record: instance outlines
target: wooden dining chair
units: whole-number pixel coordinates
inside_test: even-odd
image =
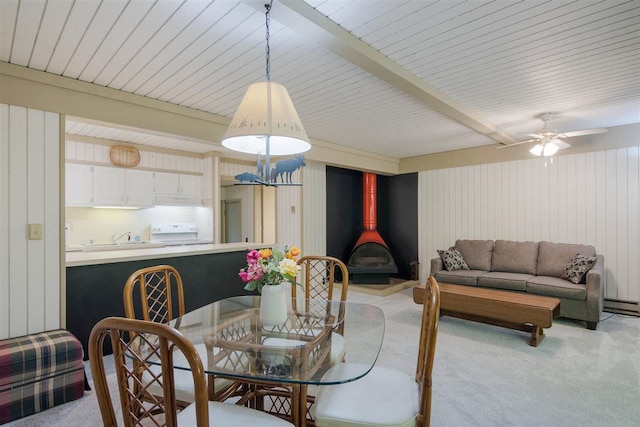
[[[182,278],[174,267],[167,265],[158,265],[137,270],[128,277],[123,292],[123,297],[126,317],[133,319],[137,318],[160,323],[167,323],[175,318],[185,314],[184,292]],[[139,294],[139,302],[133,303],[136,290]],[[136,305],[139,309],[136,314]],[[173,306],[177,303],[177,307]]]
[[[304,293],[305,310],[309,310],[314,301],[328,301],[334,299],[335,277],[336,271],[340,271],[342,278],[340,289],[339,300],[343,302],[346,301],[349,281],[349,274],[346,265],[339,259],[328,256],[303,256],[297,262],[301,269],[301,274],[296,278]],[[337,314],[334,332],[331,343],[331,363],[334,364],[344,360],[345,353],[344,332],[344,307],[341,306]],[[295,309],[297,303],[297,296],[298,286],[294,285],[292,289],[292,300]]]
[[[126,317],[130,319],[139,319],[166,324],[175,318],[185,314],[184,290],[181,276],[174,267],[167,265],[158,265],[137,270],[130,275],[124,286],[123,297]],[[193,402],[195,397],[193,386],[189,373],[182,370],[175,370],[176,397],[179,407],[184,408]],[[234,395],[241,384],[235,381],[224,378],[216,378],[213,385],[212,400],[223,400]],[[145,390],[150,394],[161,394],[162,390],[157,389],[154,385],[144,386],[150,380],[148,374],[142,377],[136,386],[140,391]],[[207,351],[204,344],[197,344],[195,347],[201,359],[206,360],[207,356]],[[159,371],[159,367],[152,367],[151,371]]]
[[[324,312],[332,307],[326,302],[334,299],[334,291],[336,287],[335,272],[340,271],[342,278],[339,300],[346,301],[349,281],[349,275],[346,265],[339,259],[328,256],[303,256],[296,262],[301,268],[300,272],[296,278],[297,285],[291,286],[292,306],[294,311],[301,310],[305,312]],[[271,413],[287,417],[294,413],[293,409],[294,401],[292,397],[294,392],[291,387],[281,385],[274,387],[267,386],[259,388],[257,395],[266,400],[271,408]],[[345,355],[344,324],[345,309],[341,306],[338,313],[325,312],[335,316],[335,326],[331,335],[330,356],[330,364],[335,364],[344,360]],[[299,402],[298,412],[304,417],[311,417],[310,410],[313,403],[313,396],[309,396],[306,402]],[[275,345],[286,346],[285,340],[269,340]],[[299,307],[298,296],[299,286],[301,287],[303,297]],[[299,385],[303,390],[302,394],[306,395],[306,385]],[[291,341],[292,347],[300,344],[295,341]],[[264,399],[259,406],[265,406]]]
[[[109,336],[111,341],[122,415],[125,426],[155,425],[172,427],[179,426],[208,426],[253,425],[278,427],[293,426],[290,423],[259,411],[232,404],[208,401],[205,373],[200,356],[190,341],[173,328],[165,324],[142,320],[111,317],[99,321],[92,330],[89,339],[89,356],[95,389],[103,421],[104,427],[114,427],[118,425],[114,406],[110,393],[103,356],[104,339]],[[184,370],[191,378],[194,391],[194,402],[178,412],[175,384],[173,361],[179,355],[187,360],[190,371]],[[160,364],[160,371],[147,370],[152,383],[162,390],[162,394],[149,401],[130,387],[139,379],[139,369],[147,369]]]
[[[440,292],[435,278],[429,277],[424,299],[416,374],[414,379],[402,372],[387,368],[374,366],[371,371],[359,380],[343,384],[320,387],[315,399],[315,422],[318,427],[338,426],[342,427],[355,426],[383,426],[387,427],[398,426],[406,427],[410,426],[427,427],[430,423],[432,384],[432,376],[440,306]],[[323,377],[328,380],[354,368],[347,363],[341,363],[334,366]]]

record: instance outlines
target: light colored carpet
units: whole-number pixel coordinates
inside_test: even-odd
[[[605,313],[597,331],[587,330],[582,323],[565,319],[556,319],[553,327],[545,331],[546,337],[537,349],[528,345],[528,334],[447,317],[441,318],[434,366],[432,426],[556,426],[563,427],[640,426],[640,318]],[[384,297],[355,292],[349,292],[349,301],[376,304],[384,310],[386,323],[385,339],[377,365],[399,369],[413,375],[416,360],[421,307],[413,303],[410,288]],[[65,427],[102,425],[95,394],[91,392],[81,399],[9,424],[15,426]]]

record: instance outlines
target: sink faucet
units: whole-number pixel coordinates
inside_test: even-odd
[[[128,236],[127,241],[130,241],[131,237],[131,232],[127,231],[117,236],[118,232],[114,233],[111,237],[111,242],[114,243],[118,242],[118,240],[119,240],[125,236]]]

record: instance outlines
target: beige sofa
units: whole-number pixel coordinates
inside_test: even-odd
[[[560,299],[561,317],[586,321],[587,328],[595,331],[603,308],[603,289],[604,259],[602,255],[596,255],[594,247],[589,245],[569,244],[545,242],[520,242],[501,240],[457,240],[454,247],[461,254],[470,270],[447,271],[440,257],[431,259],[431,274],[440,282],[507,290],[554,297]],[[576,254],[596,257],[596,262],[583,278],[582,282],[577,284],[560,278],[564,269]]]

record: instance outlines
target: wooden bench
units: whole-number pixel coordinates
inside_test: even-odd
[[[443,283],[439,283],[441,297],[440,316],[449,316],[532,333],[529,345],[537,347],[544,337],[543,328],[548,328],[552,326],[552,319],[559,316],[560,310],[560,300],[555,298],[491,289]],[[413,288],[413,298],[415,303],[422,304],[425,286],[420,285]]]

